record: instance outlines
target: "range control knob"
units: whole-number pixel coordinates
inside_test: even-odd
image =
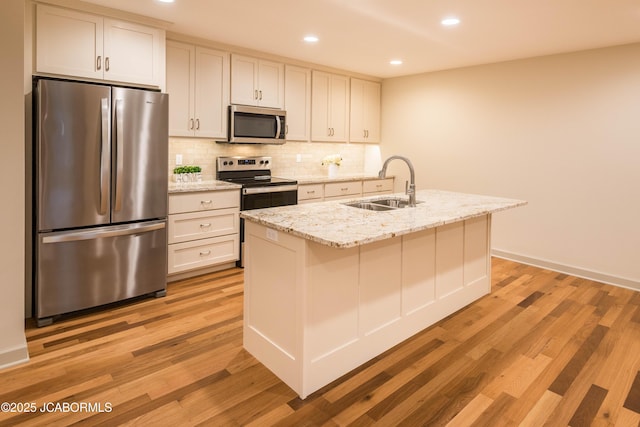
[[[229,165],[233,165],[233,161],[229,161]]]
[[[266,166],[269,162],[269,160],[265,160],[264,163]]]
[[[223,165],[227,166],[226,165],[229,163],[227,161],[223,161]]]

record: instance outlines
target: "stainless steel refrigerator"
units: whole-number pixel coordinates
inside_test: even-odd
[[[153,91],[87,83],[40,78],[34,80],[34,161],[34,196],[35,316],[39,326],[50,323],[55,316],[147,294],[164,295],[166,290],[167,256],[166,219],[167,215],[168,123],[168,95]]]

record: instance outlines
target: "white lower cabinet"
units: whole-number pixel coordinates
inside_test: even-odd
[[[307,203],[318,202],[323,200],[324,194],[324,184],[304,184],[298,186],[298,204]]]
[[[345,181],[330,183],[325,184],[324,193],[324,200],[328,201],[331,200],[336,200],[350,198],[356,198],[362,196],[362,181],[358,180],[359,181]]]
[[[371,196],[389,194],[393,194],[394,182],[394,178],[386,178],[382,179],[371,179],[308,184],[302,184],[298,186],[298,204],[355,198],[362,196]]]
[[[384,178],[386,179],[372,180],[368,180],[363,182],[363,196],[369,196],[381,194],[389,194],[393,193],[394,179],[392,178]]]
[[[184,273],[203,268],[236,261],[239,257],[239,212],[240,200],[239,189],[229,191],[218,191],[169,194],[168,239],[168,274]]]

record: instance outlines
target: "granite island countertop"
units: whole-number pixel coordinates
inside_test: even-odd
[[[168,189],[168,194],[177,193],[193,192],[204,191],[217,191],[241,189],[241,185],[219,180],[205,180],[198,182],[189,182],[185,183],[179,182],[169,182]]]
[[[281,231],[325,245],[338,248],[348,248],[444,225],[524,205],[526,201],[521,200],[435,190],[419,190],[416,194],[419,202],[416,207],[384,211],[370,211],[345,205],[349,200],[331,201],[253,210],[241,211],[241,218]],[[351,200],[373,200],[391,197],[408,198],[403,192],[392,195],[365,197]]]

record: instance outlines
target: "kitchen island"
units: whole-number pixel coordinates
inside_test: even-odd
[[[241,212],[245,222],[246,261],[245,266],[244,347],[303,398],[402,341],[490,292],[490,246],[491,214],[527,203],[519,200],[431,190],[417,191],[418,206],[384,211],[374,211],[347,206],[348,201],[324,202]],[[357,200],[379,200],[380,196]]]

